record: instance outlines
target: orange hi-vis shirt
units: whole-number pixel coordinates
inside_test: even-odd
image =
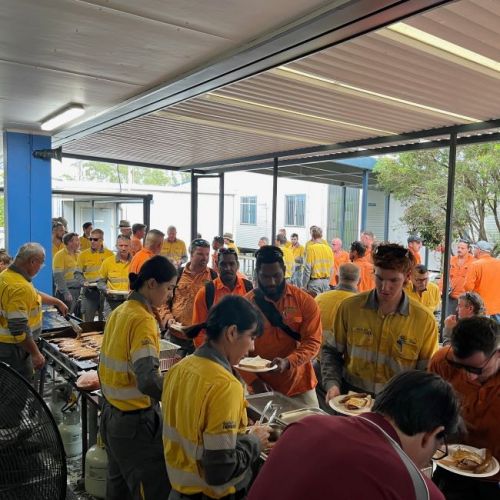
[[[188,263],[183,270],[180,278],[177,284],[172,306],[171,311],[176,321],[181,323],[184,326],[190,326],[192,322],[194,302],[196,296],[198,292],[207,282],[212,280],[210,269],[208,268],[197,274],[192,273],[190,269],[190,263]],[[178,332],[172,332],[175,336]],[[183,338],[179,333],[179,337]]]
[[[452,256],[450,260],[450,289],[451,287],[450,296],[455,299],[456,299],[465,292],[465,285],[467,274],[471,265],[476,260],[471,254],[467,254],[464,259],[460,260],[458,256]]]
[[[132,256],[133,256],[140,251],[143,247],[141,239],[132,236],[130,242],[131,240],[130,247],[130,252]]]
[[[410,248],[409,249],[409,250],[413,256],[415,260],[415,266],[421,264],[421,257],[419,252],[416,252]]]
[[[351,263],[355,264],[360,270],[360,281],[358,287],[358,291],[361,292],[369,291],[375,288],[374,269],[373,263],[369,260],[365,257],[356,259]]]
[[[482,384],[475,380],[471,380],[466,371],[452,366],[446,360],[446,356],[452,356],[451,346],[445,346],[435,353],[429,364],[429,371],[436,373],[451,384],[457,393],[461,402],[461,414],[464,420],[468,432],[464,437],[464,444],[480,448],[490,448],[496,459],[500,461],[500,370]]]
[[[213,282],[215,290],[213,305],[217,304],[225,295],[237,295],[244,296],[248,293],[245,287],[244,278],[238,275],[236,279],[236,284],[234,289],[230,290],[222,281],[220,277],[216,278]],[[205,322],[208,316],[208,311],[206,301],[206,289],[204,285],[198,291],[195,297],[194,301],[192,319],[192,325]],[[204,343],[206,335],[204,329],[194,340],[195,347],[199,347]]]
[[[466,291],[473,291],[479,294],[484,301],[487,315],[500,314],[500,260],[492,257],[491,255],[483,255],[472,263],[466,277],[465,288]]]
[[[258,355],[269,360],[277,357],[289,359],[290,369],[280,374],[275,371],[256,374],[245,372],[240,372],[243,378],[249,385],[258,378],[268,384],[272,389],[288,396],[293,396],[301,394],[315,388],[318,382],[311,362],[318,354],[322,340],[322,327],[319,307],[311,296],[304,291],[287,283],[283,295],[278,301],[273,303],[281,313],[284,321],[291,329],[299,333],[301,337],[300,343],[295,340],[278,327],[273,327],[264,316],[264,334],[254,341],[255,349],[251,355]],[[255,306],[254,290],[245,295]]]
[[[155,255],[152,251],[144,247],[134,255],[130,264],[129,272],[132,273],[138,274],[141,268],[144,263]]]
[[[338,254],[334,253],[334,266],[332,270],[330,282],[330,286],[335,286],[338,284],[339,270],[340,266],[350,262],[349,254],[350,253],[342,249]]]

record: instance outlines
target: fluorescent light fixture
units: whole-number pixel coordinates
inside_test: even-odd
[[[413,27],[404,23],[396,23],[387,27],[388,29],[433,47],[444,51],[469,61],[485,67],[495,71],[500,72],[500,62],[497,61],[438,37]]]
[[[56,114],[42,121],[41,126],[41,130],[51,131],[71,121],[84,114],[85,110],[83,106],[79,104],[71,104],[57,112]]]

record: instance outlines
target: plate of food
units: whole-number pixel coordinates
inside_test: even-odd
[[[238,365],[234,367],[243,371],[258,373],[266,372],[271,371],[276,369],[277,367],[276,365],[270,366],[271,361],[265,359],[258,356],[253,357],[247,357],[241,359]]]
[[[346,395],[340,395],[333,398],[329,401],[330,407],[335,411],[341,414],[348,415],[358,415],[363,413],[370,412],[374,402],[374,400],[370,394],[350,392]]]
[[[173,330],[180,333],[184,333],[184,331],[187,327],[178,322],[174,321],[170,323],[169,323],[168,327]]]
[[[496,474],[500,471],[500,465],[497,459],[492,456],[491,450],[475,448],[471,446],[460,444],[448,445],[448,455],[440,460],[435,461],[437,465],[453,473],[468,477],[481,478],[492,476]]]

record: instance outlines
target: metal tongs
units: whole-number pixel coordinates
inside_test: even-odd
[[[270,416],[268,418],[267,425],[271,425],[277,416],[279,408],[280,407],[276,405],[275,404],[273,408],[273,402],[271,399],[265,406],[263,411],[258,421],[258,425],[262,425],[266,417],[268,412],[270,412]]]
[[[64,317],[67,322],[68,320],[68,322],[75,333],[76,334],[76,338],[79,339],[83,331],[75,317],[67,313]]]

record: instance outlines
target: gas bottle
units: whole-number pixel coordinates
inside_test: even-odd
[[[63,417],[62,408],[67,405],[70,399],[72,391],[71,385],[66,383],[64,384],[59,384],[52,389],[51,399],[49,403],[49,407],[57,425],[59,425],[63,421]]]
[[[106,499],[106,481],[108,465],[108,459],[106,451],[100,435],[98,435],[96,444],[90,447],[85,457],[85,491],[96,498],[102,499]]]
[[[74,457],[82,454],[81,424],[80,426],[80,413],[76,407],[73,407],[63,412],[63,422],[58,427],[63,443],[65,452],[68,457]]]

